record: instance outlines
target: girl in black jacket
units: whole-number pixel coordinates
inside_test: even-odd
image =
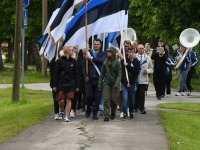
[[[75,90],[78,91],[79,76],[78,69],[77,61],[71,57],[73,53],[73,47],[71,46],[64,46],[63,50],[65,55],[66,56],[63,56],[59,59],[56,62],[55,72],[54,77],[53,86],[53,90],[58,92],[57,99],[58,100],[61,112],[63,112],[64,114],[64,108],[65,108],[65,117],[64,119],[66,122],[70,122],[69,118],[69,114],[71,109],[71,101],[74,97],[74,92]],[[65,103],[66,105],[66,107],[65,107],[64,106]],[[65,99],[66,100],[66,104],[65,101]]]

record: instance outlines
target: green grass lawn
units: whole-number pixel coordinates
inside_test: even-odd
[[[1,89],[0,92],[1,97],[0,100],[0,142],[2,142],[15,135],[24,128],[25,128],[38,122],[42,120],[45,116],[51,112],[53,112],[53,103],[51,93],[50,91],[39,91],[24,89],[20,89],[20,95],[21,99],[17,102],[12,102],[11,100],[11,96],[12,90],[13,89],[10,88],[6,89]]]
[[[170,149],[173,150],[199,150],[200,148],[200,104],[198,103],[168,103],[164,104],[159,104],[158,108],[159,107],[164,108],[169,108],[173,109],[184,110],[179,112],[171,111],[169,112],[165,111],[161,111],[160,114],[162,121],[161,122],[165,129],[169,143]]]
[[[43,77],[41,73],[34,69],[29,69],[29,70],[24,72],[24,81],[25,85],[27,83],[48,83],[50,79],[49,78],[49,74],[47,77]],[[3,71],[0,71],[0,84],[11,84],[13,79],[13,69],[11,68],[7,68]],[[21,79],[23,77],[20,77],[20,81]]]

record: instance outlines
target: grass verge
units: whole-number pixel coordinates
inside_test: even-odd
[[[17,102],[12,102],[11,99],[11,94],[12,90],[13,89],[10,88],[6,89],[1,89],[0,92],[1,97],[0,102],[0,111],[1,109],[0,116],[0,142],[6,141],[9,138],[15,135],[24,128],[25,128],[38,122],[42,120],[43,119],[45,115],[49,114],[53,109],[51,92],[49,91],[39,91],[24,89],[20,89],[21,97],[20,95],[21,99]]]
[[[24,72],[24,83],[48,83],[49,81],[49,76],[45,77],[40,73],[42,72],[38,72],[38,71],[34,69],[30,69]],[[6,68],[5,70],[1,71],[0,70],[0,75],[1,81],[0,79],[0,84],[11,84],[13,80],[13,69],[11,68]],[[20,79],[21,81],[21,76]]]
[[[183,110],[185,110],[186,111],[177,112],[169,111],[171,112],[161,111],[160,114],[162,121],[161,122],[165,129],[169,143],[170,149],[173,150],[199,150],[200,148],[200,141],[199,143],[200,135],[199,133],[200,129],[200,104],[198,103],[167,103],[165,104],[159,104],[158,107],[163,108]]]

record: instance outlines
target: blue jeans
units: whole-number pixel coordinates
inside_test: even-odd
[[[131,87],[127,87],[125,84],[121,83],[121,87],[122,95],[123,99],[122,97],[122,108],[123,112],[127,117],[127,113],[128,103],[129,105],[129,112],[132,113],[133,113],[133,110],[135,102],[135,84],[130,86]]]
[[[181,71],[183,70],[178,70],[178,76],[179,84],[179,88],[178,92],[187,92],[188,88],[187,90],[186,82],[188,71],[189,70]]]

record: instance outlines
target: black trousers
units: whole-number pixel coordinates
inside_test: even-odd
[[[90,82],[85,84],[86,92],[86,100],[87,110],[91,111],[91,108],[93,108],[93,114],[97,114],[99,110],[99,108],[101,97],[102,92],[103,91],[99,90],[98,85],[98,80],[96,81]]]
[[[71,109],[75,110],[73,111],[76,112],[77,107],[81,108],[80,107],[79,105],[81,105],[82,96],[82,92],[76,92],[74,95],[74,99],[72,101],[72,105]],[[77,105],[78,105],[79,106],[77,106]]]
[[[147,88],[148,85],[146,84],[139,84],[137,87],[136,93],[135,104],[135,109],[134,107],[135,110],[139,109],[140,111],[145,109],[144,104],[145,106],[145,92]]]
[[[193,67],[192,66],[188,72],[186,82],[186,84],[188,91],[194,90],[193,89],[191,85],[191,80],[195,72],[195,68]]]
[[[171,80],[169,80],[168,82],[167,80],[166,87],[166,94],[171,94]]]
[[[57,100],[56,99],[56,94],[58,93],[52,90],[52,93],[54,105],[54,112],[55,114],[59,113],[59,105]]]
[[[153,81],[156,93],[157,98],[158,97],[162,97],[160,96],[165,95],[165,89],[166,81],[166,77],[165,70],[162,70],[158,71],[154,71],[153,76]]]

